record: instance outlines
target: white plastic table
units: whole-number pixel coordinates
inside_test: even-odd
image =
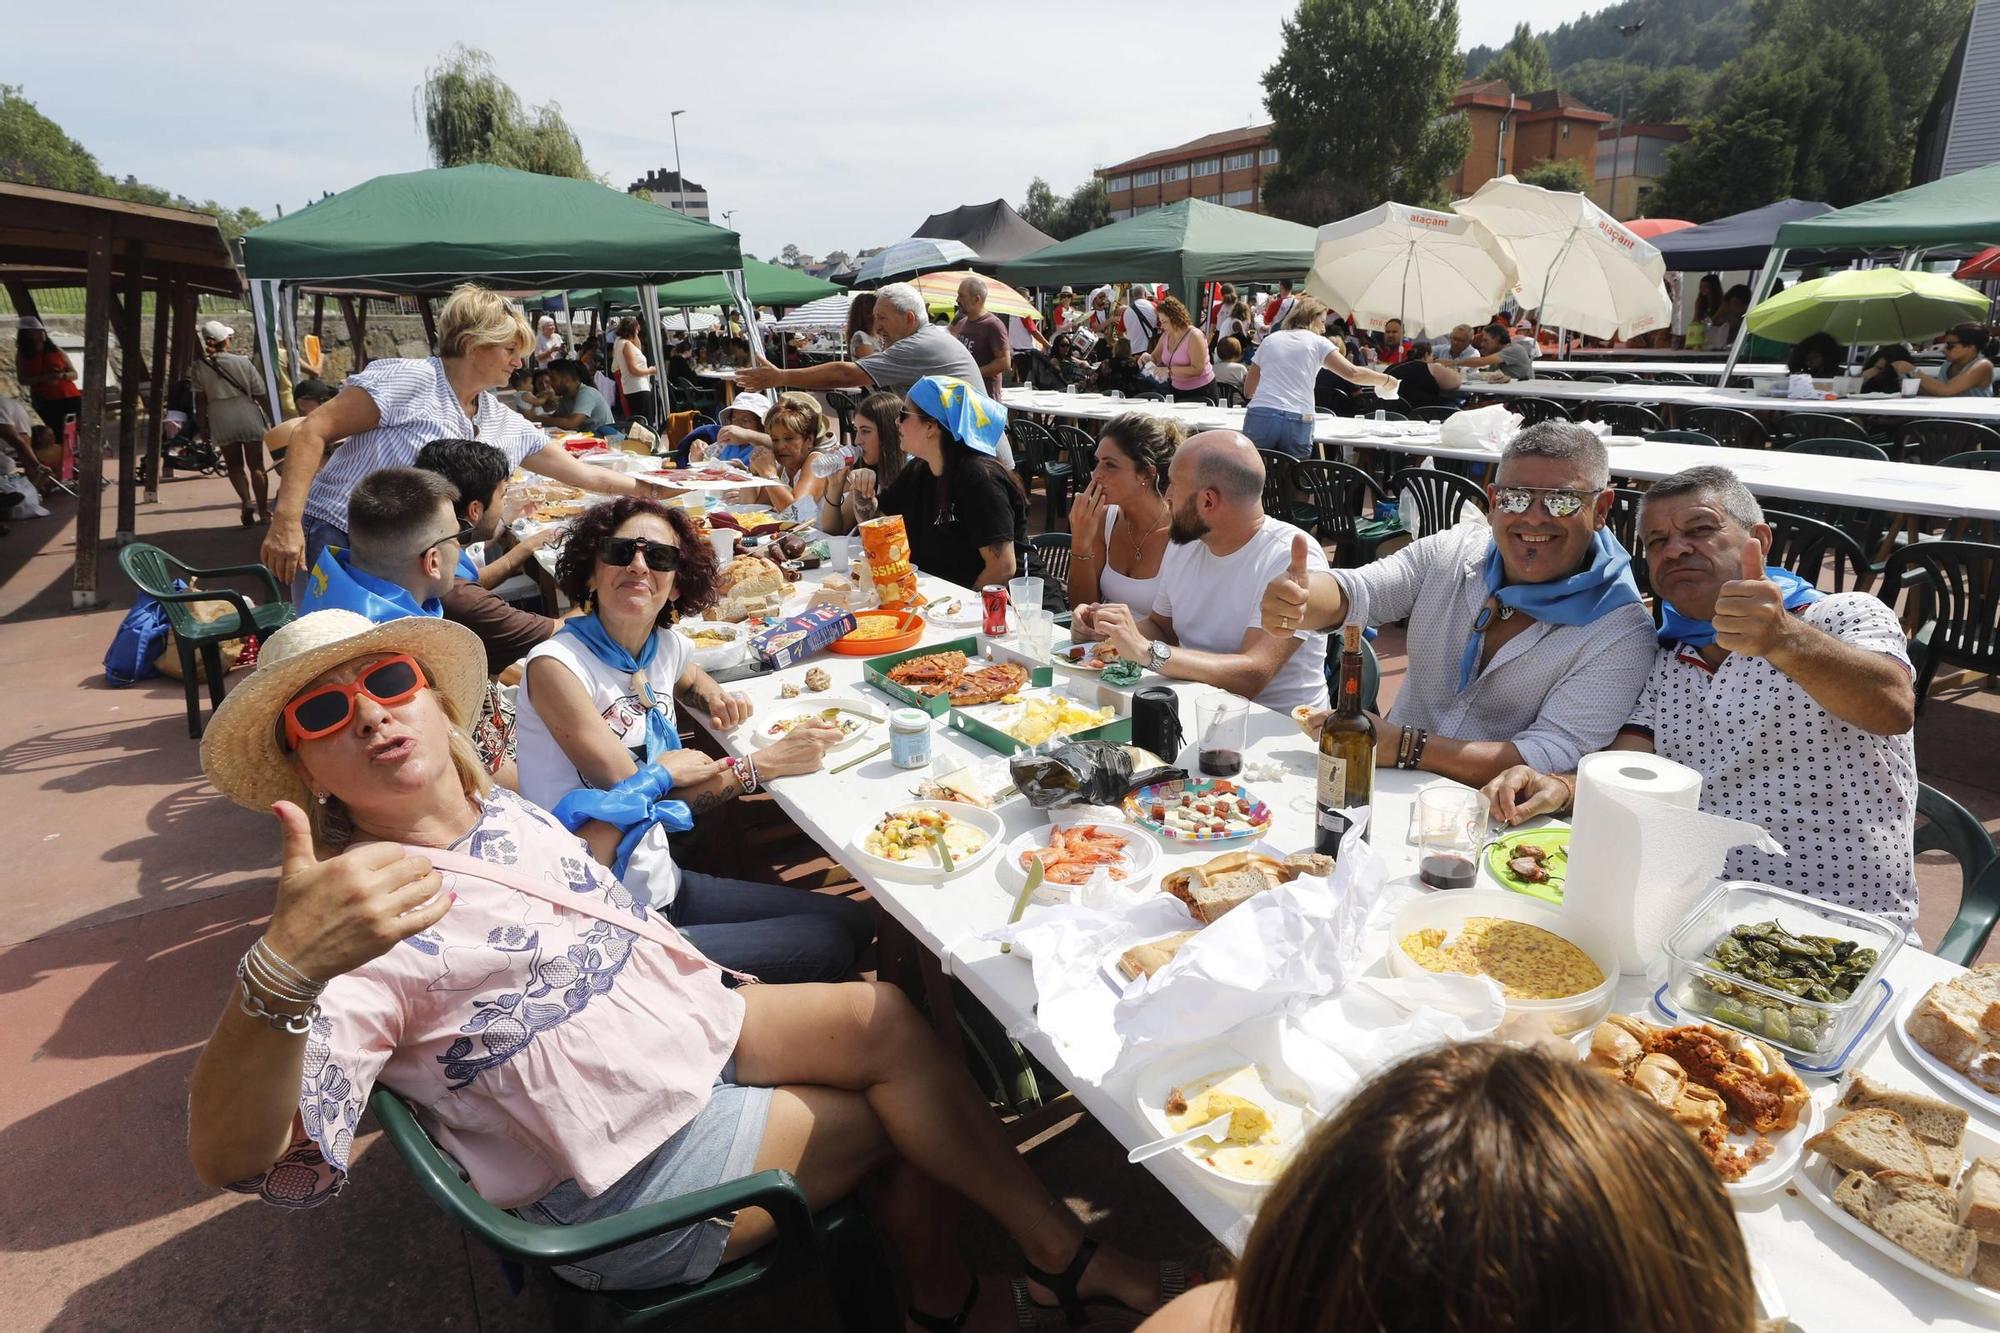
[[[1692,466],[1720,464],[1734,469],[1753,493],[1768,501],[1796,500],[1950,518],[2000,519],[2000,473],[1916,464],[1699,446],[1625,436],[1607,437],[1613,475],[1652,482]],[[1241,428],[1242,410],[1009,389],[1002,398],[1011,411],[1084,420],[1102,420],[1132,410],[1174,416],[1192,429]],[[1321,416],[1314,431],[1316,442],[1489,462],[1498,456],[1487,449],[1443,447],[1435,422],[1375,422],[1371,419]],[[1585,389],[1622,389],[1629,386],[1583,385]],[[1547,381],[1541,388],[1567,387],[1561,381]],[[1518,386],[1480,386],[1513,390]]]
[[[1688,407],[1726,407],[1758,413],[1822,412],[1850,416],[1965,420],[2000,426],[2000,398],[1879,395],[1858,395],[1832,399],[1795,400],[1761,395],[1748,390],[1699,385],[1645,383],[1610,384],[1534,379],[1491,383],[1475,378],[1466,380],[1461,391],[1471,398],[1533,397],[1577,401],[1644,405],[1667,404]]]
[[[1639,374],[1671,373],[1720,380],[1725,363],[1719,359],[1711,362],[1687,360],[1583,361],[1538,359],[1534,363],[1537,373],[1553,371],[1579,375],[1612,373]],[[1789,368],[1779,363],[1746,363],[1737,364],[1731,375],[1754,376],[1786,376]]]
[[[1811,1333],[1845,1329],[1991,1329],[1992,1313],[1909,1273],[1852,1238],[1803,1200],[1780,1191],[1746,1204],[1739,1213],[1748,1246],[1770,1275],[1790,1316]],[[947,883],[925,884],[880,878],[864,867],[854,871],[879,903],[1036,1054],[1105,1128],[1128,1147],[1153,1137],[1132,1103],[1137,1068],[1118,1068],[1099,1086],[1078,1079],[1035,1023],[1030,964],[977,937],[1005,921],[1014,895],[997,880],[997,855]],[[769,787],[780,807],[832,857],[851,864],[850,841],[889,806],[907,799],[920,772],[897,769],[885,754],[836,774],[824,772],[777,779]],[[1286,715],[1252,707],[1246,758],[1283,762],[1290,775],[1280,783],[1250,784],[1275,813],[1270,839],[1278,847],[1297,848],[1311,845],[1310,799],[1316,751]],[[1179,1155],[1167,1154],[1144,1165],[1221,1242],[1239,1250],[1261,1195],[1214,1181]],[[1936,1092],[1884,1031],[1858,1066],[1899,1086]],[[1378,827],[1406,828],[1418,775],[1381,771],[1376,782]],[[995,753],[947,729],[941,718],[933,729],[931,771],[940,775],[964,763],[997,761]],[[1908,946],[1892,961],[1889,978],[1903,995],[1957,971],[1956,967]],[[890,702],[861,682],[861,659],[822,654],[812,662],[830,673],[835,691]],[[778,703],[781,684],[802,680],[804,666],[736,684],[764,714]],[[1001,806],[1007,840],[1047,822],[1022,800]],[[1618,987],[1618,1011],[1642,1012],[1655,983],[1631,976]],[[1414,851],[1396,841],[1385,848],[1405,891],[1413,891]],[[1192,736],[1194,703],[1208,688],[1172,681],[1181,701],[1185,731]],[[1164,850],[1157,873],[1206,859],[1209,853]],[[926,642],[965,636],[964,630],[932,628]],[[744,752],[740,731],[723,741],[735,754]],[[924,579],[927,599],[951,586]],[[1179,760],[1192,768],[1192,748]]]

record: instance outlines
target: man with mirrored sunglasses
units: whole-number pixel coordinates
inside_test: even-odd
[[[1428,536],[1367,567],[1308,573],[1302,558],[1265,589],[1261,614],[1265,630],[1275,633],[1407,620],[1409,665],[1404,684],[1378,733],[1378,764],[1438,773],[1474,786],[1524,762],[1546,772],[1572,770],[1581,755],[1607,746],[1629,715],[1653,661],[1652,625],[1630,571],[1630,558],[1605,525],[1613,499],[1606,448],[1593,432],[1569,423],[1551,422],[1525,428],[1508,444],[1487,494],[1490,513]]]

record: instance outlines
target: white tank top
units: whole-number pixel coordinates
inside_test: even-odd
[[[1157,574],[1150,578],[1137,578],[1114,570],[1110,562],[1111,542],[1120,511],[1119,506],[1111,505],[1106,508],[1104,524],[1106,559],[1099,576],[1100,601],[1123,603],[1130,608],[1135,619],[1149,615],[1153,609],[1155,592],[1159,579]]]
[[[628,675],[603,664],[573,635],[559,632],[533,649],[524,660],[524,679],[517,696],[517,765],[522,796],[549,811],[571,791],[588,785],[537,713],[526,677],[529,667],[546,657],[562,664],[584,685],[594,706],[623,747],[643,750],[645,739],[645,706]],[[670,723],[674,721],[673,690],[693,651],[693,645],[678,633],[664,629],[655,632],[664,639],[647,673],[647,681],[659,706],[666,710]]]
[[[621,387],[626,394],[651,392],[653,378],[651,374],[633,374],[628,372],[625,367],[626,360],[623,345],[627,341],[635,341],[621,339],[614,349],[614,354]]]

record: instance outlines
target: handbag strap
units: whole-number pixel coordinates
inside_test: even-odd
[[[406,853],[428,860],[434,868],[458,875],[483,879],[542,899],[565,909],[591,916],[619,928],[634,932],[670,950],[708,966],[715,965],[690,946],[679,934],[651,919],[616,913],[590,895],[557,890],[553,886],[533,880],[514,867],[500,865],[451,850],[405,844]]]

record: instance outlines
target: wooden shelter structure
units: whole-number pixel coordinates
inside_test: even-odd
[[[119,377],[119,486],[115,541],[129,541],[136,536],[140,392],[145,391],[145,474],[148,503],[157,500],[165,389],[185,373],[194,352],[199,294],[241,296],[245,287],[216,219],[206,214],[0,181],[0,282],[20,315],[39,315],[33,296],[37,289],[83,287],[86,303],[77,460],[76,562],[72,586],[72,607],[99,606],[98,575],[110,336],[115,327],[122,356]],[[155,296],[149,356],[145,355],[144,294]]]

